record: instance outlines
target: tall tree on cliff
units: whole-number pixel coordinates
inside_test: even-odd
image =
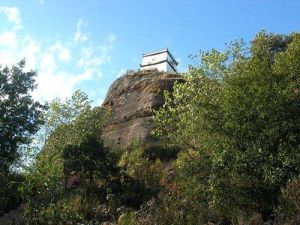
[[[29,143],[32,134],[36,133],[43,121],[41,116],[44,106],[38,102],[33,100],[30,92],[36,88],[35,79],[34,79],[37,74],[35,71],[25,72],[23,71],[25,64],[25,60],[23,60],[16,65],[9,68],[0,66],[0,171],[7,173],[11,165],[19,159],[20,155],[18,150],[21,145]]]

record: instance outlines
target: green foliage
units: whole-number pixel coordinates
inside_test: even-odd
[[[18,189],[21,184],[24,180],[24,178],[22,175],[13,173],[6,175],[0,173],[0,216],[4,213],[8,212],[13,209],[16,209],[19,205],[21,203],[21,199],[18,193]]]
[[[31,135],[37,132],[38,128],[43,122],[41,116],[42,111],[44,108],[40,103],[32,99],[31,93],[36,87],[34,77],[36,76],[36,72],[32,71],[28,72],[24,72],[25,61],[24,60],[11,68],[6,67],[2,68],[0,67],[0,170],[3,172],[8,172],[10,166],[18,160],[20,156],[20,152],[18,150],[21,145],[29,143]]]
[[[124,164],[121,171],[118,167],[115,155],[103,147],[100,137],[102,128],[105,122],[107,115],[103,108],[93,108],[87,107],[75,118],[70,120],[66,123],[59,124],[51,133],[41,152],[38,156],[35,165],[27,174],[27,181],[21,190],[27,203],[25,215],[28,224],[55,224],[64,223],[68,224],[81,223],[92,219],[96,219],[100,221],[110,219],[117,219],[120,213],[117,209],[121,207],[129,207],[137,209],[154,195],[158,193],[160,185],[159,183],[163,168],[160,158],[166,161],[168,157],[175,157],[176,153],[170,152],[166,154],[161,150],[151,151],[151,147],[146,148],[141,156],[136,148],[128,155],[124,154],[121,160]],[[73,190],[68,182],[74,177],[78,179],[77,187]],[[145,173],[140,177],[138,172],[141,169]],[[144,165],[137,163],[142,157]],[[77,203],[73,202],[77,199]],[[132,158],[130,156],[136,156]]]
[[[233,142],[234,150],[231,154],[233,158],[232,173],[239,175],[237,179],[240,191],[249,190],[239,198],[239,203],[252,210],[259,210],[263,213],[270,213],[277,201],[280,188],[290,179],[299,174],[299,149],[300,139],[299,124],[300,120],[299,109],[299,95],[294,91],[298,89],[300,53],[299,49],[300,43],[299,34],[294,34],[289,37],[259,33],[251,46],[252,56],[248,59],[236,64],[231,75],[225,79],[224,89],[221,104],[224,114],[223,128]],[[285,69],[286,65],[281,61],[289,61],[293,69],[289,71]]]
[[[258,166],[253,164],[256,162],[263,166],[264,180],[282,185],[292,176],[294,172],[299,171],[298,164],[298,154],[294,154],[298,148],[299,140],[299,96],[295,91],[299,88],[299,63],[300,59],[299,44],[300,35],[292,35],[288,38],[283,36],[275,35],[271,36],[261,32],[256,38],[252,45],[253,57],[240,63],[234,71],[237,75],[227,78],[223,95],[222,107],[224,111],[225,122],[224,126],[228,133],[232,135],[239,146],[236,146],[243,151],[243,157],[252,157],[253,161],[251,163],[253,167]],[[285,70],[286,64],[281,61],[289,61],[294,71]],[[277,53],[280,49],[285,51]],[[277,47],[273,46],[277,43]],[[260,53],[257,49],[261,49]]]
[[[70,98],[68,98],[63,101],[57,98],[50,102],[46,104],[48,109],[44,111],[42,115],[45,123],[41,126],[39,130],[34,137],[34,141],[31,145],[27,146],[27,150],[28,156],[25,160],[30,167],[30,162],[34,161],[41,149],[46,143],[50,135],[54,132],[56,128],[62,125],[67,125],[72,123],[79,116],[81,112],[87,111],[91,109],[91,101],[88,100],[88,96],[83,92],[77,89]]]
[[[103,146],[95,137],[89,136],[78,145],[67,145],[63,150],[62,155],[64,171],[64,175],[67,177],[71,175],[78,175],[84,180],[88,179],[90,183],[95,179],[106,179],[109,175],[109,174],[112,169],[113,159],[109,158],[109,152]]]
[[[300,130],[300,35],[296,33],[286,36],[260,32],[248,47],[241,41],[232,42],[224,52],[214,50],[207,52],[200,52],[200,62],[190,67],[184,78],[185,82],[175,84],[173,93],[165,92],[165,105],[154,113],[154,127],[153,134],[167,146],[155,145],[143,146],[135,144],[122,153],[119,159],[104,147],[100,139],[101,131],[107,116],[106,112],[100,108],[91,108],[85,94],[76,91],[73,98],[65,104],[57,100],[50,105],[50,110],[45,115],[49,132],[47,136],[47,140],[33,167],[26,175],[27,180],[21,191],[27,203],[26,214],[27,224],[86,224],[93,219],[99,222],[110,220],[126,225],[138,224],[250,224],[259,223],[276,215],[277,224],[297,224],[299,215]],[[74,189],[67,186],[70,177],[79,178],[78,187]]]
[[[83,197],[81,204],[91,197],[93,193],[92,188],[97,180],[101,185],[110,178],[115,169],[114,157],[104,148],[100,139],[101,134],[101,130],[106,118],[106,111],[102,108],[92,108],[86,105],[82,108],[79,107],[80,114],[78,116],[74,111],[66,116],[63,114],[55,114],[59,117],[63,116],[65,122],[58,125],[56,123],[52,126],[57,126],[52,132],[42,150],[39,154],[33,168],[27,171],[26,182],[21,190],[27,203],[25,214],[28,224],[59,224],[58,221],[62,224],[72,224],[80,222],[88,216],[83,211],[83,209],[75,211],[71,202],[72,191],[67,189],[68,178],[73,175],[78,176],[82,185],[78,190],[78,195]],[[65,108],[72,108],[72,106],[66,106]],[[83,95],[79,95],[80,100]],[[69,221],[68,223],[62,221]]]
[[[151,154],[149,150],[154,150],[155,146],[144,146],[137,144],[132,144],[121,156],[118,164],[121,170],[122,176],[121,181],[121,185],[122,189],[119,194],[121,202],[125,203],[125,205],[133,208],[138,209],[141,205],[145,203],[150,199],[158,194],[162,187],[162,182],[165,175],[164,165],[159,156],[165,156],[161,152],[161,146],[156,146],[160,150],[151,152]],[[126,219],[128,215],[124,215]]]
[[[196,215],[203,224],[209,221],[210,214],[218,220],[238,223],[239,217],[248,218],[256,212],[262,213],[266,217],[271,215],[278,202],[281,187],[285,185],[287,181],[299,175],[300,171],[299,147],[300,143],[299,87],[300,63],[300,35],[296,33],[288,36],[271,34],[260,32],[247,49],[243,42],[233,42],[224,53],[213,50],[209,52],[200,52],[200,64],[191,67],[185,75],[185,83],[176,83],[173,93],[165,93],[165,103],[163,108],[155,112],[154,118],[155,126],[154,134],[169,145],[179,147],[186,154],[181,154],[177,161],[177,177],[167,190],[171,190],[175,186],[178,191],[175,196],[181,196],[178,200],[169,193],[163,197],[163,215],[169,215],[164,219],[181,224],[192,224]],[[169,211],[170,206],[175,208]],[[203,209],[209,209],[208,213]]]
[[[181,168],[177,168],[176,173],[176,177],[166,185],[164,190],[159,194],[160,203],[155,214],[155,221],[159,224],[204,224],[209,221],[213,221],[213,215],[209,201],[209,196],[210,192],[208,183],[209,169],[205,158],[201,158],[191,151],[189,154],[194,156],[193,160],[187,156],[187,153],[183,153],[179,157],[178,161],[181,161]],[[183,163],[186,165],[182,167]]]
[[[36,166],[37,170],[42,172],[45,168],[45,175],[50,174],[60,177],[64,176],[64,164],[73,163],[71,158],[69,162],[65,161],[63,156],[72,155],[66,150],[75,151],[80,151],[80,147],[85,148],[85,152],[87,152],[88,148],[92,148],[90,154],[96,154],[97,152],[95,148],[100,147],[103,149],[101,142],[99,139],[106,115],[105,111],[100,108],[88,108],[81,111],[81,114],[67,124],[62,124],[57,127],[51,134],[45,145],[42,150],[37,159]],[[91,144],[88,146],[84,146],[83,143]],[[69,175],[71,171],[65,170],[68,174]],[[101,149],[99,149],[100,155],[105,153],[101,153]],[[92,158],[91,155],[87,160]],[[82,153],[82,159],[82,160],[84,156]],[[83,163],[87,164],[85,160]],[[105,158],[101,159],[104,160]]]
[[[23,176],[13,171],[19,168],[20,158],[25,155],[24,149],[31,141],[31,136],[36,133],[43,121],[41,116],[45,107],[38,102],[33,100],[31,93],[36,87],[34,79],[36,75],[36,71],[24,72],[25,61],[23,60],[11,68],[0,66],[0,215],[10,210],[15,209],[19,206],[21,199],[18,192],[18,188],[23,180]]]
[[[82,111],[87,110],[91,108],[91,101],[88,100],[88,96],[83,92],[79,90],[76,90],[71,97],[71,98],[64,100],[66,101],[61,101],[59,98],[55,99],[49,103],[48,102],[49,109],[44,113],[45,123],[44,127],[46,134],[46,139],[54,130],[54,129],[60,125],[65,124],[69,124],[73,121],[79,116]]]
[[[34,215],[25,215],[25,220],[26,224],[39,224],[68,225],[83,223],[87,222],[84,215],[81,210],[82,204],[76,196],[72,196],[72,198],[61,197],[57,202],[53,202],[49,204],[43,206],[43,208],[35,209],[32,213],[34,212]]]
[[[141,146],[143,150],[142,151],[142,157],[151,161],[159,160],[162,162],[169,162],[177,158],[177,155],[180,150],[178,148],[166,146],[165,145],[157,144],[152,143],[152,144]]]
[[[135,212],[131,211],[132,212],[128,212],[123,214],[119,217],[118,223],[121,225],[137,225],[136,217]]]
[[[137,146],[133,146],[126,151],[121,157],[119,162],[119,166],[131,177],[144,184],[146,188],[151,188],[155,192],[159,189],[160,185],[160,181],[163,176],[163,169],[164,167],[161,161],[157,158],[149,159],[147,149],[150,147],[146,148],[138,145]]]
[[[185,76],[185,83],[176,83],[172,94],[165,92],[165,103],[162,109],[155,111],[154,122],[155,128],[153,133],[161,138],[165,142],[180,149],[195,149],[201,147],[199,146],[205,143],[201,140],[215,132],[214,127],[211,123],[220,117],[219,106],[218,104],[221,88],[218,80],[203,75],[201,69],[191,67],[189,71]],[[207,53],[204,57],[208,57]],[[218,53],[214,52],[215,56]],[[222,56],[220,52],[220,57]]]

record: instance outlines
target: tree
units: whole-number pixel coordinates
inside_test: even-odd
[[[35,71],[25,72],[23,70],[26,62],[23,59],[21,62],[11,68],[6,67],[2,68],[0,66],[0,170],[6,173],[14,162],[19,159],[20,155],[18,150],[21,145],[28,144],[32,135],[38,131],[39,127],[43,122],[41,115],[44,108],[45,107],[38,102],[33,100],[31,93],[36,87],[34,78],[37,75]]]
[[[70,98],[66,98],[63,102],[61,99],[57,98],[51,101],[52,102],[47,102],[48,109],[43,113],[43,117],[45,122],[37,134],[35,138],[37,139],[40,146],[38,147],[41,148],[45,144],[50,135],[58,126],[63,125],[69,124],[75,120],[79,115],[82,112],[91,108],[91,102],[88,98],[87,94],[80,90],[76,90]]]
[[[208,222],[217,222],[220,217],[215,211],[214,203],[217,194],[215,190],[215,178],[221,174],[220,171],[222,145],[226,146],[227,142],[222,133],[222,119],[223,115],[220,105],[220,99],[223,87],[222,82],[223,78],[229,71],[228,63],[229,59],[229,52],[224,53],[213,50],[210,52],[201,52],[200,57],[200,64],[196,66],[190,66],[189,70],[184,76],[186,82],[175,84],[173,93],[165,93],[165,102],[164,107],[154,113],[154,134],[158,136],[163,141],[174,147],[180,147],[181,151],[175,163],[176,177],[166,188],[160,195],[161,203],[156,214],[158,224],[194,224],[196,220],[201,224],[205,224]],[[211,221],[212,217],[217,220]]]
[[[42,148],[46,143],[49,137],[53,132],[56,128],[62,125],[66,125],[71,123],[78,117],[81,112],[91,109],[91,102],[88,98],[87,94],[80,90],[76,90],[71,97],[64,100],[57,98],[51,101],[46,103],[46,110],[43,111],[42,116],[44,123],[33,137],[34,141],[29,145],[23,146],[25,154],[23,156],[22,160],[24,169],[30,167],[34,162],[37,156],[40,152]]]
[[[66,185],[69,176],[74,175],[80,177],[80,187],[76,193],[81,200],[81,204],[91,201],[91,190],[96,180],[102,184],[106,184],[114,172],[116,166],[115,159],[111,153],[103,146],[100,139],[101,135],[101,130],[106,120],[106,111],[102,108],[97,107],[95,108],[88,107],[80,111],[79,115],[71,119],[66,123],[58,125],[52,132],[46,142],[38,156],[34,165],[26,174],[27,181],[24,184],[21,190],[25,199],[28,203],[25,212],[25,216],[29,224],[45,224],[51,221],[56,224],[59,221],[67,220],[70,224],[75,223],[74,219],[79,223],[77,216],[83,212],[79,206],[76,208],[80,208],[79,212],[68,208],[72,198],[76,199],[73,195],[72,190],[69,190]],[[98,200],[103,196],[93,196],[94,200]],[[64,215],[65,210],[70,210],[68,215]],[[70,218],[66,217],[73,213],[74,217]],[[53,214],[49,215],[48,211],[53,211]]]
[[[60,149],[61,153],[63,168],[63,172],[66,179],[71,175],[77,175],[81,177],[83,183],[88,179],[90,186],[95,179],[105,181],[111,175],[114,170],[115,159],[106,147],[104,147],[101,137],[101,130],[106,117],[105,110],[101,108],[95,108],[93,109],[85,110],[79,115],[71,126],[69,126],[66,132],[68,136],[70,136],[69,142],[63,143],[63,147]]]
[[[281,188],[291,179],[300,174],[300,156],[299,152],[300,138],[300,113],[299,109],[300,101],[299,91],[300,71],[300,34],[295,33],[290,35],[278,35],[261,32],[255,38],[250,48],[250,57],[239,61],[232,70],[231,74],[224,79],[224,89],[222,93],[221,107],[224,114],[223,130],[233,142],[233,149],[231,156],[233,160],[232,173],[237,175],[235,180],[238,184],[240,193],[244,192],[240,205],[253,205],[253,209],[258,210],[264,214],[269,214],[277,203]]]
[[[84,180],[88,180],[91,184],[95,178],[95,177],[100,178],[105,178],[109,169],[109,164],[110,164],[109,160],[103,160],[106,156],[107,152],[99,141],[93,137],[87,137],[83,142],[78,145],[67,145],[64,149],[62,155],[64,163],[63,168],[64,166],[64,173],[66,177],[73,175],[78,175]]]
[[[166,93],[166,102],[163,108],[154,114],[155,133],[170,144],[180,146],[191,162],[179,167],[176,184],[184,187],[189,186],[184,179],[194,180],[191,192],[182,199],[190,199],[196,192],[198,196],[204,196],[207,204],[214,213],[215,218],[223,218],[237,224],[238,217],[247,217],[256,212],[262,213],[266,217],[271,215],[278,202],[281,188],[285,186],[287,182],[300,174],[300,148],[300,116],[299,112],[300,100],[299,94],[300,86],[300,34],[283,35],[269,34],[265,32],[260,32],[247,48],[243,44],[233,43],[224,53],[213,50],[209,52],[200,54],[200,64],[191,68],[186,75],[186,83],[175,85],[173,93]],[[192,166],[199,160],[202,166],[195,170]],[[190,213],[190,208],[185,208],[185,214]],[[197,152],[197,159],[193,156]],[[204,180],[200,179],[204,173]]]

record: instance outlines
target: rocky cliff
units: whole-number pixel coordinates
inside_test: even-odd
[[[156,70],[146,70],[148,71],[129,72],[116,80],[111,86],[108,92],[105,100],[103,104],[106,108],[110,110],[111,115],[107,125],[103,130],[102,137],[105,145],[114,150],[126,148],[132,141],[137,141],[140,143],[148,143],[152,141],[150,134],[153,126],[152,119],[152,110],[160,108],[164,103],[164,98],[163,91],[166,90],[171,91],[174,85],[175,81],[183,81],[183,79],[180,75],[160,72]]]

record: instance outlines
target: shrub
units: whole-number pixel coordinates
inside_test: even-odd
[[[5,213],[9,212],[9,211],[17,208],[20,204],[22,199],[20,194],[18,190],[25,178],[21,174],[11,173],[5,176],[3,176],[5,175],[0,173],[0,216]]]
[[[160,144],[150,144],[143,147],[142,146],[143,150],[142,157],[151,161],[159,160],[163,162],[168,162],[177,158],[177,155],[180,150],[179,148],[173,147],[168,146]]]
[[[160,186],[160,180],[163,175],[163,164],[159,158],[158,159],[159,155],[155,155],[155,151],[154,153],[149,152],[153,148],[146,148],[142,146],[133,146],[126,151],[121,157],[119,162],[119,166],[124,169],[122,170],[133,178],[142,183],[148,188],[158,190]]]
[[[135,212],[133,211],[124,213],[119,217],[118,222],[121,225],[137,225],[136,216]]]
[[[191,165],[182,166],[183,170],[178,172],[177,176],[184,172],[181,179],[177,180],[176,184],[186,188],[178,189],[182,200],[194,196],[195,199],[203,195],[207,205],[218,218],[224,218],[232,223],[237,223],[240,215],[247,219],[257,212],[265,218],[270,217],[278,202],[281,187],[285,185],[287,181],[296,177],[300,174],[300,156],[299,152],[300,136],[300,115],[299,111],[300,99],[299,91],[300,87],[300,34],[280,35],[260,32],[246,49],[243,43],[233,43],[225,52],[220,52],[214,49],[208,52],[201,52],[199,65],[190,67],[185,76],[185,83],[176,83],[173,93],[165,93],[165,105],[154,114],[154,134],[170,145],[178,146],[186,152],[188,157],[191,150],[198,152],[199,157],[191,161]],[[195,187],[204,188],[204,192],[197,192]],[[198,169],[193,168],[193,164],[198,165]],[[189,213],[183,213],[185,219]],[[193,209],[192,205],[185,210]],[[185,190],[194,190],[189,193]],[[188,185],[193,182],[193,186]]]

